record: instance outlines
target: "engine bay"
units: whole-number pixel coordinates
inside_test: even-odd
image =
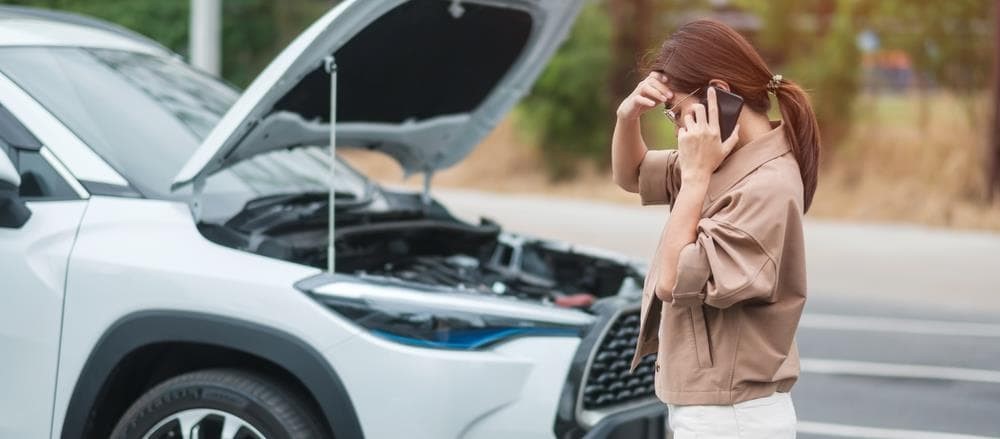
[[[644,276],[631,264],[594,255],[563,243],[530,238],[504,231],[500,225],[488,218],[480,218],[479,224],[471,224],[454,217],[436,201],[424,205],[417,194],[382,191],[391,209],[372,209],[361,203],[337,202],[335,237],[336,273],[384,276],[415,283],[472,290],[480,294],[510,296],[559,306],[585,309],[601,298],[623,295],[639,296]],[[327,194],[298,194],[266,197],[249,202],[239,213],[223,223],[199,223],[199,229],[205,237],[219,244],[269,257],[321,268],[327,267],[328,212]]]

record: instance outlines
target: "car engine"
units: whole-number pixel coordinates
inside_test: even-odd
[[[639,295],[644,276],[632,264],[598,256],[563,243],[526,237],[505,231],[491,219],[481,218],[479,224],[470,224],[451,216],[446,209],[435,201],[428,205],[421,203],[417,194],[384,192],[394,208],[382,210],[352,207],[347,200],[337,204],[335,241],[336,271],[340,273],[385,276],[418,283],[472,290],[483,294],[512,296],[567,307],[586,308],[600,298],[619,295]],[[301,194],[266,197],[249,202],[242,211],[223,223],[200,223],[199,228],[205,236],[216,243],[266,256],[321,268],[327,266],[328,206],[326,194]]]

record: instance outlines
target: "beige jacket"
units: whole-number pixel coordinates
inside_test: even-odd
[[[799,359],[795,335],[806,298],[806,272],[802,224],[803,186],[797,162],[784,135],[784,123],[771,121],[773,129],[732,152],[712,175],[697,231],[696,240],[682,249],[671,299],[665,304],[653,292],[657,277],[660,249],[656,249],[644,285],[639,337],[629,373],[634,373],[643,356],[657,352],[654,374],[655,393],[662,402],[676,404],[731,404],[790,390],[799,376]],[[642,205],[671,204],[681,185],[676,150],[648,150],[639,167],[639,192]]]

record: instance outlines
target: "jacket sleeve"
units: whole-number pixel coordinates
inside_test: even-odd
[[[639,165],[638,176],[638,186],[641,205],[672,204],[675,196],[679,190],[681,180],[679,169],[677,165],[677,149],[664,149],[657,150],[648,149]]]
[[[739,302],[749,300],[773,301],[777,278],[776,263],[756,238],[728,223],[709,218],[702,218],[698,223],[696,240],[682,249],[679,255],[676,278],[672,292],[672,306],[691,306],[703,304],[718,308],[727,308]]]

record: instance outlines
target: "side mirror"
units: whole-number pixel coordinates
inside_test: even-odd
[[[19,195],[19,189],[21,181],[19,174],[7,155],[0,151],[0,227],[9,228],[19,228],[31,217],[31,212]]]

